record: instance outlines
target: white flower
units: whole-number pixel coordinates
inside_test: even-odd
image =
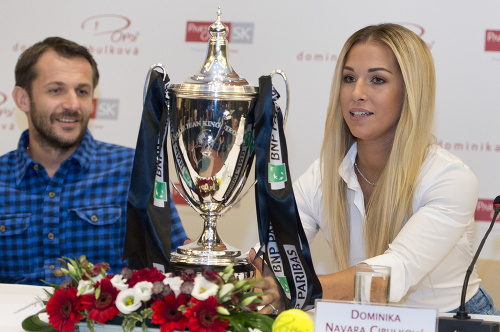
[[[92,282],[89,280],[85,280],[81,279],[78,284],[77,290],[78,290],[77,294],[79,295],[88,294],[93,294],[94,292],[94,288]]]
[[[139,295],[139,299],[142,301],[149,301],[151,298],[153,285],[151,282],[145,281],[141,281],[143,282],[138,282],[133,288],[137,291]]]
[[[102,274],[98,274],[98,275],[92,278],[92,279],[94,282],[95,283],[99,282],[103,279],[103,275]]]
[[[141,307],[142,303],[139,298],[141,294],[137,290],[132,288],[133,289],[127,289],[119,292],[115,302],[116,306],[121,313],[125,314],[129,314],[135,311]]]
[[[251,332],[263,332],[259,329],[255,328],[248,328],[248,331]]]
[[[171,278],[166,278],[162,281],[165,285],[169,285],[173,292],[175,293],[176,297],[180,294],[180,288],[183,282],[183,280],[179,277],[175,277]]]
[[[208,297],[217,295],[218,290],[218,286],[215,284],[209,281],[204,277],[200,274],[195,277],[194,282],[194,286],[191,295],[197,299],[202,301],[208,299]]]
[[[110,280],[113,286],[118,290],[122,291],[128,289],[128,285],[126,283],[127,279],[123,279],[123,276],[118,274],[115,274],[111,280]]]

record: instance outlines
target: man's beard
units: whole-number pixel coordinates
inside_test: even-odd
[[[39,143],[51,148],[66,150],[79,145],[85,135],[89,119],[84,117],[76,112],[66,111],[62,114],[71,118],[77,118],[80,122],[82,124],[80,134],[74,139],[64,139],[63,137],[59,137],[52,126],[56,121],[57,114],[51,114],[49,118],[40,113],[33,102],[31,102],[30,111],[31,121],[35,130],[38,132],[38,139],[42,140]]]

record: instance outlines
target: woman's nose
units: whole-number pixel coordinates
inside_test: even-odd
[[[366,87],[363,81],[362,80],[358,80],[355,84],[352,94],[353,101],[364,101],[367,99],[366,88]]]

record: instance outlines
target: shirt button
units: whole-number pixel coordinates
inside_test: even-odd
[[[5,225],[1,225],[0,227],[0,231],[3,232],[7,231],[6,230],[6,226]]]
[[[34,165],[34,170],[38,171],[39,169],[39,165],[37,164]]]
[[[91,221],[95,223],[96,222],[98,221],[98,217],[96,215],[92,215],[91,217]]]
[[[52,233],[48,233],[48,236],[47,236],[49,240],[53,240],[54,238],[54,234]]]
[[[48,268],[51,270],[54,270],[55,269],[55,265],[51,264],[51,266],[50,264]]]
[[[49,192],[49,196],[50,198],[54,198],[56,194],[54,193],[56,192],[51,192],[53,191]]]

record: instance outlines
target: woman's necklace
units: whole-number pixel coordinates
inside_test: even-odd
[[[377,185],[376,184],[376,182],[372,182],[367,179],[362,173],[359,169],[355,160],[354,165],[355,167],[358,172],[365,181],[369,184],[373,186]]]

